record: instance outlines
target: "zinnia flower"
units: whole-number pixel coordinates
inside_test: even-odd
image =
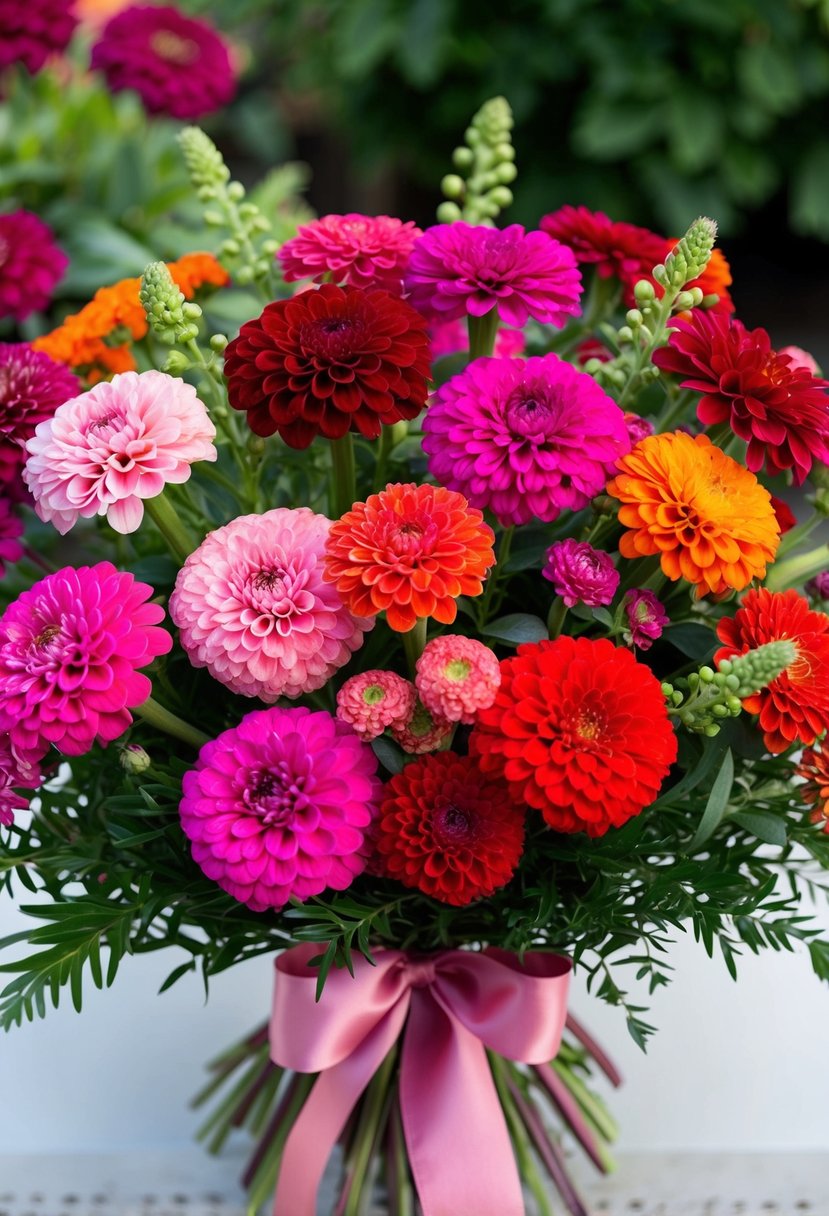
[[[630,443],[622,411],[591,377],[554,355],[528,359],[479,358],[437,390],[423,422],[423,447],[429,457],[430,472],[442,484],[465,495],[480,510],[490,509],[503,526],[528,523],[532,518],[550,523],[564,510],[580,510],[605,487],[608,467],[629,450]]]
[[[38,788],[42,780],[38,754],[24,751],[17,747],[9,733],[0,733],[0,825],[10,826],[14,819],[14,811],[28,808],[28,799],[16,792],[21,788],[32,790]]]
[[[451,624],[456,618],[456,599],[462,595],[473,597],[481,593],[487,570],[494,564],[494,534],[479,511],[469,507],[463,495],[432,485],[397,484],[369,497],[365,503],[358,503],[332,526],[326,549],[326,578],[333,582],[347,606],[358,616],[373,616],[385,610],[389,626],[400,633],[412,629],[418,619],[433,617],[444,624]]]
[[[608,605],[612,600],[619,586],[620,576],[609,554],[595,549],[589,544],[569,538],[552,544],[546,551],[546,565],[542,572],[543,577],[551,582],[557,595],[561,597],[569,609],[579,603],[592,607]]]
[[[829,600],[829,570],[822,572],[806,583],[805,589],[808,594],[816,599]]]
[[[21,474],[25,458],[25,445],[34,434],[37,424],[51,417],[58,406],[78,393],[80,387],[75,376],[64,367],[25,343],[0,344],[0,485],[13,494],[23,489]]]
[[[493,705],[480,713],[469,744],[485,774],[505,778],[514,799],[539,810],[550,827],[559,832],[585,831],[591,836],[602,836],[611,827],[619,827],[652,803],[677,754],[676,737],[670,723],[660,683],[650,670],[625,649],[613,646],[610,641],[562,636],[556,640],[519,646],[516,656],[501,662],[502,682]]]
[[[445,719],[433,716],[425,706],[418,700],[408,721],[402,724],[397,723],[391,726],[390,731],[394,739],[407,754],[422,754],[434,751],[442,746],[453,732],[455,724]]]
[[[247,414],[249,427],[261,437],[277,433],[291,447],[304,450],[318,433],[335,440],[354,428],[367,438],[378,438],[382,425],[416,417],[425,406],[429,371],[427,325],[411,306],[383,291],[325,284],[318,289],[267,305],[260,317],[245,324],[226,350],[225,363],[230,404]]]
[[[165,617],[161,606],[148,602],[155,589],[116,569],[110,562],[103,562],[91,567],[65,568],[37,582],[8,607],[0,620],[0,731],[9,731],[20,750],[44,753],[51,743],[67,755],[83,755],[97,740],[106,743],[121,735],[133,721],[129,710],[145,701],[151,694],[151,681],[138,670],[171,649],[171,635],[157,625]]]
[[[717,635],[724,646],[713,656],[716,664],[768,642],[789,639],[795,644],[798,653],[795,661],[767,687],[742,701],[746,712],[758,714],[766,748],[774,754],[784,751],[796,742],[810,745],[829,728],[829,616],[811,610],[805,597],[792,590],[776,594],[762,588],[749,591],[733,618],[722,618],[717,627]]]
[[[468,351],[469,347],[468,329],[460,318],[449,321],[441,321],[431,324],[429,329],[431,356],[434,361]],[[519,329],[512,329],[501,326],[498,331],[495,342],[494,353],[498,358],[514,357],[522,354],[527,343],[523,331]]]
[[[654,641],[661,637],[663,631],[670,622],[668,615],[660,601],[652,591],[645,589],[634,589],[626,593],[623,603],[628,628],[624,636],[626,642],[641,650],[650,649]]]
[[[628,559],[659,554],[662,571],[673,581],[683,578],[695,585],[699,596],[743,589],[755,578],[764,578],[767,564],[774,560],[779,541],[779,527],[767,490],[759,484],[755,476],[712,444],[706,436],[678,432],[655,435],[645,439],[617,463],[621,473],[607,485],[607,493],[620,500],[619,521],[630,530],[621,537],[620,554]]]
[[[522,854],[524,834],[524,810],[515,806],[506,785],[484,773],[472,757],[443,752],[408,764],[386,784],[373,839],[382,872],[406,886],[414,888],[442,902],[460,907],[492,894],[510,880]]]
[[[4,577],[6,572],[5,564],[19,561],[24,551],[19,539],[24,530],[22,522],[15,512],[10,501],[4,497],[0,497],[0,578]]]
[[[795,775],[803,779],[805,784],[798,786],[797,792],[804,804],[813,808],[811,815],[812,822],[821,824],[823,831],[829,833],[829,751],[824,751],[822,746],[815,746],[804,750],[794,771]]]
[[[51,229],[34,214],[24,209],[0,214],[0,318],[11,317],[20,323],[33,313],[45,309],[50,302],[57,285],[63,277],[69,262],[67,255],[56,244]]]
[[[180,812],[183,830],[192,843],[193,858],[206,874],[233,897],[256,912],[282,907],[291,899],[305,900],[327,889],[344,890],[365,867],[366,834],[377,811],[382,787],[376,775],[377,759],[348,726],[323,711],[274,707],[247,714],[238,725],[202,747],[196,768],[185,774]]]
[[[510,326],[521,328],[530,318],[559,327],[565,324],[568,317],[579,313],[579,301],[582,289],[581,277],[571,251],[541,231],[526,233],[522,225],[511,225],[502,230],[459,222],[434,226],[426,230],[414,245],[405,280],[412,304],[431,320],[449,320],[467,315],[481,317],[497,306],[501,318]]]
[[[52,55],[62,52],[70,41],[77,23],[73,0],[37,0],[36,4],[23,0],[0,0],[0,71],[16,63],[22,63],[32,75],[38,73]]]
[[[829,462],[829,381],[818,379],[803,367],[793,366],[788,356],[781,356],[771,348],[769,336],[764,329],[747,330],[740,322],[716,313],[694,310],[691,314],[674,320],[675,329],[668,346],[654,353],[654,362],[663,370],[680,376],[682,386],[703,394],[697,408],[697,416],[706,427],[727,422],[736,435],[747,443],[746,466],[755,473],[765,466],[771,477],[790,468],[797,485],[803,483],[814,461]]]
[[[778,354],[782,357],[788,357],[791,369],[802,369],[817,377],[821,376],[821,370],[815,358],[804,349],[794,345],[787,345],[779,350]]]
[[[579,263],[594,266],[600,278],[615,278],[623,285],[625,302],[630,306],[634,301],[633,290],[637,280],[650,279],[653,268],[662,262],[666,254],[664,238],[651,231],[628,223],[613,221],[603,212],[591,212],[587,207],[567,205],[541,218],[539,225],[541,229],[571,249]]]
[[[337,718],[349,724],[363,740],[369,741],[379,736],[389,727],[402,726],[410,719],[414,711],[417,697],[415,686],[409,681],[392,672],[383,670],[371,670],[352,677],[345,682],[337,693]]]
[[[370,217],[355,213],[343,215],[328,215],[298,228],[297,235],[283,244],[278,255],[286,282],[308,279],[321,283],[329,276],[328,281],[360,287],[378,286],[395,295],[401,295],[403,276],[414,242],[421,232],[413,223],[387,216]]]
[[[191,464],[201,460],[216,461],[215,429],[193,387],[179,379],[153,369],[139,374],[128,371],[59,406],[52,418],[39,424],[27,447],[29,454],[23,477],[35,499],[35,508],[41,520],[50,521],[63,535],[81,518],[105,515],[113,529],[126,535],[139,529],[144,513],[143,500],[157,497],[168,483],[178,484],[189,480]]]
[[[630,441],[632,446],[655,433],[655,428],[652,422],[648,419],[625,410],[624,417],[625,423]]]
[[[197,119],[227,104],[235,94],[236,82],[228,48],[209,23],[187,16],[172,6],[134,4],[119,12],[107,23],[92,50],[91,68],[104,74],[110,90],[115,93],[128,89],[135,90],[149,113],[163,113],[179,119]]]
[[[797,521],[795,516],[788,503],[784,500],[774,495],[770,495],[770,499],[780,530],[781,536],[789,531],[796,526]]]
[[[322,687],[334,672],[347,663],[374,621],[354,617],[343,604],[335,588],[323,579],[323,555],[331,521],[307,508],[279,508],[260,515],[241,516],[210,534],[180,569],[170,604],[170,616],[180,630],[181,642],[194,667],[206,667],[215,678],[237,693],[274,703],[280,696],[295,697]]]
[[[480,709],[488,707],[494,699],[500,682],[500,669],[498,660],[490,648],[477,640],[460,635],[445,634],[428,642],[416,664],[416,686],[423,705],[436,718],[452,722],[473,723]]]

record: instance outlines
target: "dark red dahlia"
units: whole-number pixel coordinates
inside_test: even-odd
[[[368,438],[378,438],[382,425],[416,417],[426,404],[429,363],[426,321],[406,303],[382,290],[328,285],[267,305],[260,317],[245,324],[226,350],[225,363],[230,404],[237,410],[246,411],[251,429],[261,437],[277,433],[292,448],[305,449],[317,434],[336,440],[353,428]]]
[[[541,219],[539,227],[560,242],[570,247],[579,263],[594,265],[600,278],[617,278],[623,286],[626,303],[632,304],[634,284],[641,279],[650,279],[652,268],[664,261],[666,240],[649,230],[628,223],[613,221],[603,212],[592,212],[587,207],[567,205]]]
[[[443,902],[459,906],[490,895],[509,881],[522,854],[524,833],[524,809],[516,806],[505,784],[484,774],[473,758],[442,751],[410,763],[387,783],[374,833],[376,870]]]
[[[699,420],[708,427],[726,421],[737,436],[747,442],[746,466],[755,473],[765,466],[771,476],[791,468],[795,482],[800,485],[808,475],[814,461],[829,462],[829,381],[814,376],[807,368],[795,365],[791,357],[772,350],[768,333],[763,329],[747,330],[742,323],[720,314],[696,310],[672,323],[677,327],[668,346],[654,353],[654,362],[663,370],[680,376],[682,386],[703,394],[696,409]]]
[[[79,382],[70,370],[25,343],[0,344],[0,486],[6,494],[16,498],[25,496],[21,475],[21,470],[26,457],[25,444],[34,434],[37,424],[52,417],[57,407],[80,392]]]
[[[0,70],[15,63],[22,63],[32,75],[38,73],[51,55],[63,51],[69,42],[77,24],[77,17],[73,14],[74,0],[14,0],[0,0]]]

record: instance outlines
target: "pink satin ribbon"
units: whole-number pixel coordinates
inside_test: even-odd
[[[330,1154],[363,1090],[401,1034],[400,1103],[409,1159],[424,1216],[526,1216],[519,1176],[485,1049],[530,1065],[548,1062],[557,1053],[565,1021],[571,962],[557,954],[527,953],[521,962],[516,955],[492,948],[482,953],[449,949],[424,959],[393,950],[376,952],[376,967],[355,955],[353,978],[346,970],[331,970],[320,1003],[314,1002],[317,971],[307,965],[320,947],[303,943],[277,958],[277,979],[270,1033],[272,1059],[284,1068],[320,1074],[288,1138],[278,1180],[274,1216],[315,1216],[319,1183]]]

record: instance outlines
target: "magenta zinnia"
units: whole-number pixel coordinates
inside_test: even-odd
[[[31,74],[37,74],[52,55],[63,51],[71,39],[78,20],[74,12],[74,0],[13,0],[0,0],[0,70],[21,62]]]
[[[604,606],[610,604],[619,586],[620,576],[609,554],[595,549],[586,542],[579,542],[571,537],[553,544],[546,552],[546,564],[542,572],[543,577],[551,582],[557,595],[561,597],[569,609],[580,603],[593,607]]]
[[[42,780],[37,752],[27,752],[18,747],[6,731],[0,734],[0,825],[8,826],[14,821],[14,811],[26,809],[29,800],[17,792],[21,788],[29,790],[37,789]]]
[[[23,210],[0,214],[0,318],[11,317],[20,323],[33,313],[44,309],[49,305],[56,287],[65,274],[69,259],[56,243],[51,229],[33,213]]]
[[[328,215],[298,228],[297,235],[283,244],[278,255],[285,280],[289,282],[308,279],[362,287],[377,286],[398,296],[402,291],[402,279],[415,240],[421,233],[414,223],[387,216],[372,217],[354,213],[343,215]]]
[[[118,570],[108,561],[91,567],[65,568],[36,583],[8,607],[0,620],[0,731],[8,731],[21,750],[45,753],[51,743],[67,755],[83,755],[99,740],[105,744],[121,735],[133,721],[129,711],[151,695],[151,682],[139,669],[170,650],[172,638],[159,624],[165,613],[159,605],[147,602],[154,593],[153,588]]]
[[[261,515],[242,516],[211,533],[180,570],[170,604],[170,615],[181,632],[181,641],[194,667],[206,667],[215,678],[238,693],[271,702],[282,696],[294,697],[321,688],[335,671],[347,663],[375,619],[355,616],[346,608],[334,586],[323,578],[323,558],[331,522],[307,508],[279,508]]]
[[[367,832],[377,812],[382,786],[376,775],[377,760],[369,746],[361,742],[351,728],[323,711],[276,707],[247,714],[238,726],[226,731],[201,749],[197,767],[184,775],[180,811],[183,830],[192,843],[193,858],[206,874],[237,900],[258,912],[281,907],[291,899],[305,900],[327,889],[344,890],[365,867]]]
[[[25,343],[0,344],[0,484],[16,496],[23,488],[21,473],[26,456],[25,444],[33,437],[37,424],[51,417],[58,406],[79,392],[79,382],[69,369]]]
[[[564,510],[580,510],[605,487],[608,466],[631,449],[623,412],[593,379],[553,354],[529,359],[480,358],[437,390],[424,420],[424,449],[429,457],[430,472],[441,484],[463,494],[474,507],[491,510],[503,526],[525,524],[534,518],[550,523]]]

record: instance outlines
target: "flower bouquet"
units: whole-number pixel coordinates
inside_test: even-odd
[[[5,962],[0,1020],[7,1029],[69,993],[80,1010],[85,982],[111,984],[125,955],[172,947],[185,954],[164,985],[276,955],[273,1017],[214,1062],[206,1136],[213,1150],[242,1125],[258,1137],[247,1176],[253,1212],[276,1190],[275,1216],[314,1216],[319,1179],[335,1144],[343,1153],[337,1214],[359,1216],[381,1195],[390,1212],[490,1216],[550,1211],[550,1181],[571,1213],[584,1211],[558,1140],[563,1129],[604,1169],[614,1123],[588,1085],[592,1067],[619,1078],[590,1033],[567,1015],[567,977],[578,966],[598,997],[622,1008],[638,1044],[652,1031],[623,977],[632,973],[652,993],[670,979],[670,938],[687,928],[735,974],[739,952],[805,944],[817,973],[829,979],[829,946],[801,909],[829,865],[829,762],[820,742],[829,723],[829,626],[825,547],[804,548],[828,510],[829,386],[803,351],[781,350],[734,318],[728,267],[708,218],[672,240],[573,206],[543,217],[537,230],[495,226],[516,175],[509,106],[497,98],[475,115],[444,184],[438,224],[424,231],[392,217],[328,216],[305,225],[278,249],[263,216],[201,130],[185,129],[180,145],[218,254],[149,265],[141,280],[103,286],[91,304],[33,343],[0,345],[0,437],[5,611],[0,620],[0,878],[7,891],[37,891],[36,927],[0,944],[29,952]],[[211,298],[230,292],[244,321],[230,339],[210,325]]]

